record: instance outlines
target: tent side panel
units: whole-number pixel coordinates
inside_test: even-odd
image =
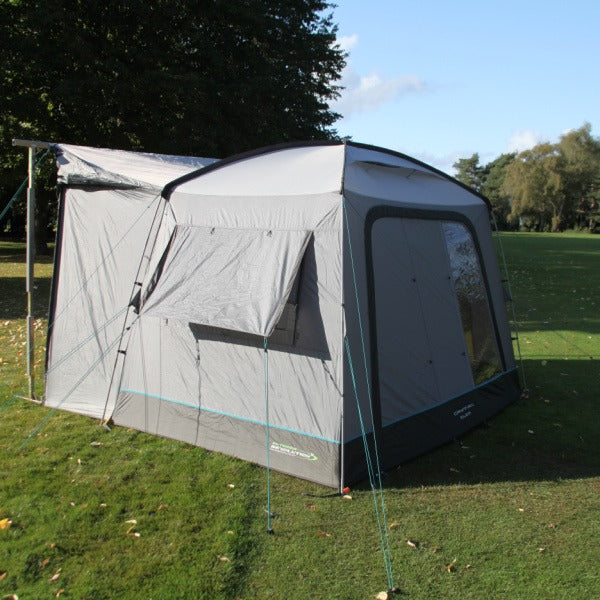
[[[409,181],[398,180],[395,191],[388,191],[398,200],[386,202],[345,189],[345,195],[350,235],[344,234],[344,285],[346,326],[352,358],[353,375],[347,360],[344,375],[344,429],[342,450],[344,470],[343,484],[364,477],[363,445],[353,382],[357,383],[359,403],[368,439],[373,443],[373,430],[377,435],[383,465],[389,467],[419,455],[467,431],[517,399],[520,393],[504,306],[501,300],[501,283],[493,248],[486,206],[482,203],[460,202],[460,196],[468,194],[450,183],[411,176]],[[379,219],[385,216],[410,219],[412,229],[420,226],[419,219],[436,222],[438,231],[444,222],[458,222],[471,234],[477,253],[491,309],[493,335],[501,351],[496,370],[484,380],[474,382],[470,376],[439,386],[441,373],[452,378],[436,341],[423,358],[442,366],[435,378],[438,384],[420,408],[414,402],[419,399],[406,386],[407,378],[403,377],[402,352],[412,361],[411,348],[395,351],[406,339],[393,323],[376,325],[375,310],[379,304],[375,294],[390,287],[385,270],[379,274],[379,289],[374,289],[373,260],[399,261],[391,270],[398,273],[412,269],[410,257],[400,255],[402,249],[398,235],[392,241],[393,248],[386,251],[382,238],[387,232],[380,226],[374,228],[368,212],[376,207],[383,207]],[[398,312],[417,307],[430,313],[441,299],[440,289],[453,279],[451,271],[443,272],[439,263],[450,259],[441,252],[431,268],[421,264],[421,277],[431,289],[427,296],[397,307]],[[411,253],[419,256],[419,263],[431,261],[432,248],[417,236],[404,240],[411,245]],[[375,335],[392,336],[384,346],[387,354],[382,363],[388,366],[382,391],[380,375],[381,358],[376,355],[383,350]],[[472,339],[454,326],[461,338],[452,346],[455,353],[471,347]],[[450,334],[449,327],[433,318],[426,328],[429,333]],[[379,305],[387,307],[388,317],[393,321],[395,312],[394,301],[383,297]],[[395,406],[382,406],[391,390],[397,399]],[[444,279],[432,287],[430,279],[436,274]],[[419,383],[423,386],[432,382],[422,378]],[[427,203],[419,204],[419,199],[427,197]],[[448,197],[456,199],[454,205],[449,204]],[[406,296],[405,284],[401,284],[401,290]],[[436,205],[436,197],[445,200]],[[374,244],[380,249],[373,253]],[[354,277],[358,287],[355,294]],[[407,273],[411,280],[415,275]]]
[[[264,350],[262,337],[199,324],[142,314],[131,331],[117,404],[113,414],[114,424],[127,426],[213,449],[261,464],[266,462],[264,378]],[[341,331],[340,308],[341,262],[339,254],[339,214],[333,212],[322,229],[316,229],[306,250],[299,273],[295,325],[292,341],[277,335],[277,326],[268,347],[269,419],[271,430],[271,465],[275,469],[334,487],[339,486],[339,451],[341,439]],[[272,226],[260,222],[260,228]],[[203,217],[207,212],[197,211]]]
[[[135,275],[153,214],[149,206],[156,195],[141,191],[67,187],[62,197],[64,214],[58,279],[55,283],[52,331],[48,352],[46,379],[46,405],[95,417],[102,417],[116,351],[116,347]]]
[[[186,442],[210,450],[237,457],[264,466],[266,459],[266,429],[264,421],[242,419],[209,409],[203,409],[166,397],[159,398],[141,393],[122,391],[119,397],[118,424],[131,427],[157,435]],[[339,442],[294,432],[278,426],[271,426],[269,431],[270,445],[270,465],[272,469],[336,488],[339,481]],[[142,414],[144,424],[139,423]]]
[[[517,371],[514,369],[469,392],[435,407],[390,424],[384,427],[380,439],[380,454],[382,458],[382,469],[388,469],[418,456],[464,434],[480,423],[492,417],[521,395]],[[343,447],[345,466],[344,483],[348,484],[365,478],[367,474],[362,438],[358,437],[345,443]]]

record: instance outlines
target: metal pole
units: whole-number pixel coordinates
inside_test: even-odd
[[[28,394],[31,400],[35,400],[34,381],[34,328],[33,305],[34,273],[35,247],[35,158],[36,150],[34,146],[29,146],[28,151],[29,160],[28,169],[28,175],[29,179],[27,191],[27,218],[26,222],[27,234],[26,261],[26,283],[27,305],[27,360]]]
[[[35,158],[38,147],[48,149],[52,147],[52,143],[36,140],[12,139],[13,146],[28,147],[28,176],[26,228],[27,232],[26,249],[26,284],[27,306],[27,361],[28,395],[29,400],[37,401],[35,395],[34,364],[34,328],[33,305],[34,275],[35,245]]]

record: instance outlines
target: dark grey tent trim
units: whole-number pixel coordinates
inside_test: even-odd
[[[265,423],[251,419],[246,419],[218,411],[212,411],[187,403],[140,391],[121,389],[119,395],[122,409],[115,418],[116,425],[136,428],[151,434],[182,441],[211,450],[231,455],[259,464],[264,464],[265,442]],[[339,484],[340,442],[283,427],[279,428],[270,423],[270,460],[272,469],[334,488]],[[167,418],[159,419],[157,415],[177,411],[180,419],[174,428]],[[140,427],[139,414],[146,414],[145,425]]]
[[[143,391],[127,389],[120,389],[118,393],[130,394],[134,394],[148,398],[152,398],[172,404],[191,408],[197,411],[210,413],[226,417],[232,419],[242,421],[261,426],[267,426],[265,422],[255,419],[253,419],[214,409],[157,395],[147,393]],[[340,441],[290,428],[276,425],[272,423],[268,423],[270,428],[311,438],[333,444],[339,445]]]
[[[383,427],[381,433],[377,432],[382,468],[388,469],[419,456],[464,434],[499,412],[520,397],[521,391],[517,369],[515,368],[477,388],[434,407]],[[345,485],[364,479],[367,473],[362,440],[359,438],[345,443],[343,447],[345,472],[342,477]]]
[[[65,212],[65,192],[66,186],[62,185],[57,186],[58,207],[57,228],[53,261],[53,271],[51,281],[50,298],[48,314],[48,320],[46,340],[46,350],[44,370],[47,373],[50,356],[50,348],[55,317],[60,270],[62,250]]]

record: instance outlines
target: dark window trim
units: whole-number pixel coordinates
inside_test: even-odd
[[[381,400],[380,396],[376,309],[375,296],[375,282],[372,243],[372,231],[375,221],[384,218],[396,218],[459,222],[465,226],[471,235],[478,257],[487,296],[500,359],[502,372],[506,372],[506,361],[495,314],[495,308],[489,286],[488,277],[479,242],[474,225],[464,214],[452,211],[406,208],[387,205],[380,205],[370,209],[366,215],[364,232],[366,264],[371,366],[372,400],[372,407],[375,423],[377,438],[380,439],[382,434]]]

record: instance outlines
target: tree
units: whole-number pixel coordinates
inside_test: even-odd
[[[476,191],[481,192],[485,179],[485,169],[479,164],[480,158],[478,153],[475,153],[468,158],[460,158],[453,164],[453,168],[457,170],[456,179],[461,182],[471,187]]]
[[[223,156],[271,143],[303,139],[325,139],[337,136],[332,126],[339,116],[328,105],[339,93],[338,81],[345,63],[345,52],[335,44],[336,31],[329,2],[318,0],[179,0],[82,2],[78,0],[55,0],[51,6],[40,0],[0,0],[0,98],[0,122],[1,182],[14,184],[13,173],[24,171],[24,158],[10,149],[10,137],[21,137],[136,150],[206,156]]]
[[[508,226],[508,217],[511,211],[510,198],[503,188],[507,167],[514,161],[516,153],[509,153],[503,154],[485,166],[484,171],[486,174],[481,191],[490,201],[494,215],[500,229],[506,229]]]
[[[568,204],[570,200],[564,193],[563,159],[556,144],[542,143],[529,150],[522,152],[507,166],[503,189],[512,199],[512,208],[511,215],[524,221],[527,228],[541,230],[549,228],[553,231],[560,231],[564,225],[564,217],[569,208]]]
[[[591,230],[595,229],[600,202],[600,140],[591,136],[591,125],[587,123],[580,128],[573,130],[560,137],[559,148],[562,159],[564,174],[564,187],[565,195],[572,199],[571,208],[573,212],[570,216],[573,224],[580,228],[587,227]]]
[[[562,135],[558,144],[542,143],[520,154],[507,166],[503,189],[512,199],[512,216],[519,219],[528,228],[557,231],[570,227],[587,225],[591,230],[595,230],[599,215],[600,195],[600,141],[591,135],[591,125],[585,124],[580,128]]]

